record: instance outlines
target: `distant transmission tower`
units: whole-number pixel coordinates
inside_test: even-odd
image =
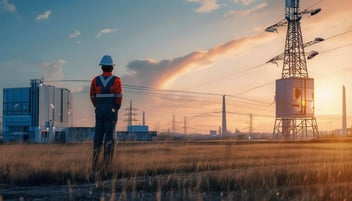
[[[277,31],[277,28],[284,25],[288,25],[284,53],[268,61],[274,63],[278,60],[283,59],[283,66],[281,79],[276,80],[276,91],[275,95],[276,101],[276,117],[273,134],[274,138],[279,138],[294,139],[299,137],[304,138],[313,137],[319,137],[316,119],[314,115],[314,79],[309,78],[307,68],[306,55],[304,51],[304,47],[323,41],[324,39],[318,38],[306,44],[303,44],[300,22],[302,14],[307,14],[314,15],[321,11],[321,9],[299,11],[299,0],[286,0],[285,19],[274,25],[267,28],[266,31],[271,32]],[[319,53],[313,50],[308,56],[309,60]]]
[[[127,122],[127,126],[130,126],[134,124],[132,123],[139,120],[135,119],[135,116],[138,115],[134,112],[138,109],[133,108],[132,105],[132,100],[130,100],[130,106],[127,108],[124,109],[128,112],[124,115],[127,116],[127,117],[128,118],[123,121]]]
[[[185,115],[184,118],[184,123],[183,121],[184,125],[183,127],[184,131],[185,136],[187,133],[187,119]]]
[[[176,126],[175,115],[173,115],[172,122],[172,132],[175,133],[176,131]]]

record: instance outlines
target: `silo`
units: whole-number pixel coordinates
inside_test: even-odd
[[[281,118],[314,118],[314,79],[310,78],[287,78],[285,79],[280,79],[276,80],[276,117]]]

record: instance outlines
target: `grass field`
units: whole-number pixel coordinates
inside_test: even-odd
[[[116,145],[115,150],[113,176],[104,179],[112,180],[111,191],[123,194],[143,192],[154,192],[157,200],[201,200],[305,200],[309,201],[318,200],[352,200],[352,143],[262,143],[240,144],[235,141],[191,141],[189,142],[160,142],[138,143],[120,143]],[[91,169],[91,155],[92,143],[59,145],[55,144],[19,145],[0,145],[0,185],[7,186],[64,185],[94,183],[94,178]]]

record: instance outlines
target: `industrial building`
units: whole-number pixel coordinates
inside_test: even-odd
[[[72,120],[71,107],[72,109],[72,96],[70,91],[65,88],[58,88],[54,86],[44,84],[43,80],[35,79],[30,81],[30,87],[12,88],[3,88],[3,112],[2,133],[4,142],[20,142],[43,143],[59,141],[61,142],[66,140],[66,135],[68,128],[71,124]]]
[[[153,139],[153,137],[157,136],[157,132],[155,131],[149,131],[149,130],[148,126],[144,125],[130,125],[127,127],[127,131],[118,131],[115,138],[120,141],[152,141]]]
[[[142,125],[133,125],[132,121],[139,121],[134,118],[135,115],[136,117],[136,113],[132,112],[136,110],[132,105],[132,100],[130,100],[130,104],[128,108],[125,108],[126,112],[127,111],[126,115],[127,117],[126,122],[127,120],[127,131],[117,131],[115,137],[116,140],[121,141],[152,141],[154,137],[158,136],[156,131],[149,131],[149,127],[145,124],[145,114],[143,110],[142,121]]]
[[[94,127],[72,127],[72,95],[70,90],[45,84],[43,80],[33,78],[30,82],[30,87],[6,88],[3,89],[3,100],[2,131],[2,135],[0,135],[0,141],[7,143],[11,142],[18,143],[56,143],[75,142],[92,141],[94,137]],[[115,135],[116,140],[123,141],[129,140],[142,141],[151,141],[156,135],[156,131],[149,131],[148,126],[144,125],[143,126],[129,125],[126,131],[118,131]]]

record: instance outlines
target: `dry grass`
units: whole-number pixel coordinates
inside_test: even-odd
[[[207,200],[203,197],[215,193],[220,200],[342,200],[352,200],[352,143],[308,143],[300,144],[294,143],[272,144],[244,144],[240,145],[230,141],[217,141],[215,142],[162,142],[140,143],[121,143],[116,146],[113,164],[115,168],[110,179],[114,180],[114,191],[121,192],[131,192],[150,191],[157,192],[157,198],[175,196],[174,192],[181,192],[183,196],[187,195],[188,200]],[[90,169],[92,144],[59,145],[0,145],[0,184],[28,185],[83,183],[93,182],[93,177]],[[175,200],[184,200],[182,196]]]

